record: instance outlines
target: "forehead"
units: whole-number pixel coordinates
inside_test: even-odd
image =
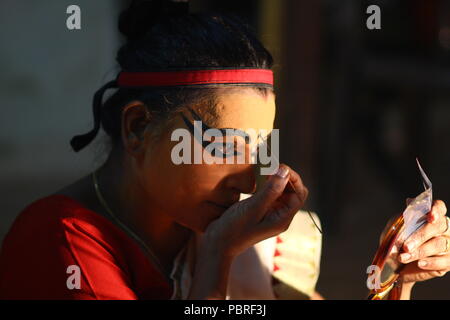
[[[260,129],[272,129],[275,115],[275,98],[273,93],[269,93],[265,96],[251,89],[246,89],[244,90],[234,90],[229,92],[225,92],[219,95],[217,101],[217,107],[216,111],[218,116],[217,123],[218,127],[224,127],[235,128],[243,130],[249,128]]]
[[[265,96],[253,90],[247,89],[245,90],[239,90],[223,93],[218,96],[216,112],[217,116],[215,123],[217,128],[229,128],[238,129],[246,132],[253,137],[255,133],[266,132],[264,135],[266,135],[272,131],[274,122],[276,108],[275,105],[275,97],[273,93],[269,92]]]

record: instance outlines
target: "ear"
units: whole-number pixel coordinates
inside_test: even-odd
[[[145,152],[146,146],[146,130],[151,118],[150,113],[145,105],[139,101],[134,101],[125,106],[122,111],[121,123],[122,131],[121,136],[123,145],[126,151],[130,154],[136,156]]]

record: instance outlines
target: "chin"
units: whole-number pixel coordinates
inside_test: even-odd
[[[226,209],[215,207],[210,205],[206,205],[193,211],[195,212],[186,213],[186,217],[191,217],[195,218],[187,221],[180,222],[180,224],[189,229],[197,233],[204,233],[209,225],[214,221],[218,219],[226,210]]]

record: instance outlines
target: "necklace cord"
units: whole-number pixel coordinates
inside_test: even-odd
[[[97,198],[102,206],[112,218],[116,224],[120,226],[124,231],[136,241],[137,241],[144,250],[148,258],[154,262],[161,273],[168,279],[168,274],[160,261],[145,242],[134,232],[119,219],[113,212],[104,198],[100,190],[97,177],[97,170],[92,173],[93,183]]]

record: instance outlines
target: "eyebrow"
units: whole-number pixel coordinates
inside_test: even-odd
[[[190,112],[194,120],[199,121],[201,121],[204,126],[208,129],[213,129],[218,130],[225,136],[236,136],[234,135],[240,136],[244,138],[246,144],[249,144],[251,139],[250,135],[246,132],[242,130],[234,128],[213,128],[204,123],[200,117],[193,110],[189,109],[188,109]],[[195,130],[194,125],[188,120],[184,114],[181,114],[182,117],[185,123],[188,127],[192,134],[194,134]]]

